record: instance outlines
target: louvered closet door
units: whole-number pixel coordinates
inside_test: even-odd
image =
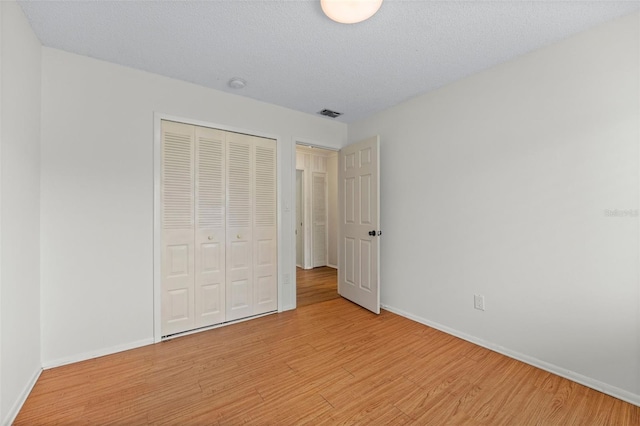
[[[251,176],[252,154],[252,137],[235,133],[227,133],[227,214],[226,233],[227,245],[226,264],[227,268],[226,301],[226,320],[229,321],[253,315],[254,302],[252,242],[253,188]]]
[[[195,163],[196,167],[195,176],[195,248],[195,317],[196,327],[202,327],[225,322],[225,248],[226,244],[225,231],[225,190],[225,132],[219,130],[201,127],[195,127]]]
[[[254,142],[254,189],[255,207],[253,227],[253,243],[254,263],[253,267],[254,281],[254,299],[255,303],[254,314],[259,314],[272,311],[277,309],[277,231],[276,222],[277,218],[276,205],[276,140],[255,137]]]
[[[313,173],[312,182],[312,233],[313,255],[313,267],[326,266],[327,240],[327,208],[326,185],[326,173]]]
[[[162,247],[161,261],[162,310],[162,335],[168,335],[193,329],[195,324],[194,317],[194,175],[194,130],[192,126],[172,122],[162,121],[161,199]]]

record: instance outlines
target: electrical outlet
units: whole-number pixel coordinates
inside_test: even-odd
[[[474,308],[478,310],[484,311],[485,309],[485,303],[484,296],[480,295],[474,295]]]

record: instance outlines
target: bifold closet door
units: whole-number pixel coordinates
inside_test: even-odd
[[[327,220],[326,173],[313,173],[312,182],[312,223],[313,267],[327,266]]]
[[[223,322],[225,318],[225,178],[224,170],[225,135],[222,131],[167,121],[162,121],[161,215],[162,219],[162,335],[169,335]]]
[[[276,141],[271,139],[255,138],[254,144],[255,150],[254,164],[255,210],[253,226],[253,241],[254,261],[253,270],[255,290],[254,295],[254,314],[260,314],[276,310],[277,306],[277,202]]]
[[[225,185],[225,158],[226,132],[211,128],[195,127],[195,219],[195,323],[196,328],[222,323],[225,319],[226,268],[225,255],[226,238],[225,219],[226,190]]]
[[[276,144],[275,140],[162,120],[161,206],[162,248],[161,262],[162,310],[162,336],[169,335],[277,310],[277,279]]]
[[[227,279],[226,316],[227,321],[243,318],[253,315],[253,279],[252,275],[253,253],[251,245],[252,239],[253,191],[251,166],[252,162],[252,137],[247,135],[232,133],[227,133],[227,201],[226,205],[227,215],[226,229],[227,241]]]
[[[227,321],[277,310],[277,243],[276,180],[276,145],[275,140],[228,132],[227,137],[227,297]]]
[[[170,335],[195,328],[194,281],[194,150],[195,131],[193,126],[163,120],[161,136],[162,149],[161,170],[161,214],[162,240],[161,267],[162,303],[161,308],[162,316],[162,336]]]

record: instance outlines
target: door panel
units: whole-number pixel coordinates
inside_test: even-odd
[[[218,314],[220,311],[224,311],[225,306],[220,297],[220,293],[224,291],[220,289],[220,284],[213,284],[211,285],[202,285],[200,289],[200,298],[199,302],[201,305],[201,311],[203,316],[214,315]],[[216,321],[212,323],[215,324],[225,321],[224,320]]]
[[[327,240],[327,208],[326,185],[326,173],[313,173],[312,178],[312,228],[313,258],[313,267],[326,266]]]
[[[193,249],[193,244],[169,244],[165,246],[164,254],[163,275],[164,281],[162,302],[163,304],[163,321],[168,334],[181,331],[186,327],[192,327],[193,321],[193,311],[192,306],[194,298],[191,282],[193,275],[192,264],[190,261]],[[175,240],[186,240],[186,238],[175,235]]]
[[[162,121],[161,186],[161,221],[162,225],[161,250],[161,334],[166,336],[194,328],[195,321],[194,306],[194,236],[193,232],[194,220],[194,131],[192,126],[166,121]]]
[[[276,243],[276,235],[275,230],[257,228],[255,232],[255,246],[254,281],[257,286],[256,293],[254,314],[259,314],[275,310],[277,309],[277,269],[276,256],[277,252]]]
[[[251,176],[252,153],[250,136],[230,132],[227,137],[227,228],[227,282],[226,319],[228,321],[253,315],[253,296],[252,250],[251,246],[252,236],[252,225],[251,221],[253,205],[253,198]]]
[[[254,299],[254,315],[277,310],[277,210],[276,205],[277,195],[276,190],[277,186],[276,161],[276,145],[274,140],[254,137],[253,142],[255,151],[254,172],[254,181],[256,205],[253,228],[253,261]]]
[[[372,176],[370,174],[368,175],[359,176],[360,186],[359,190],[360,198],[360,224],[367,225],[373,225],[372,221],[373,211],[373,207],[371,204]]]
[[[195,304],[196,327],[202,327],[225,322],[225,287],[226,275],[224,246],[226,242],[225,233],[225,132],[214,129],[199,127],[195,127],[195,206],[196,222],[195,231],[196,247],[195,270]]]
[[[357,266],[355,262],[355,239],[350,237],[344,237],[345,244],[345,248],[343,253],[344,257],[344,267],[339,269],[339,274],[341,269],[344,273],[344,283],[351,286],[355,287],[356,283],[356,276]]]
[[[379,264],[379,202],[379,138],[378,136],[353,144],[340,151],[339,164],[339,190],[340,232],[338,282],[338,291],[340,295],[378,314],[380,310]],[[370,231],[375,231],[374,235],[370,235]]]
[[[344,180],[344,188],[343,199],[344,217],[343,221],[347,224],[355,224],[355,196],[356,192],[355,187],[355,177],[346,177]]]

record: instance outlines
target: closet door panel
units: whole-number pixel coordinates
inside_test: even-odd
[[[327,208],[326,185],[326,173],[313,173],[312,180],[312,239],[313,267],[326,266],[327,243]]]
[[[255,299],[255,307],[254,314],[259,314],[272,311],[277,309],[277,268],[276,255],[277,251],[276,242],[276,233],[266,229],[260,229],[255,232],[254,243],[254,250],[256,261],[254,264],[253,273],[256,290],[254,295]]]
[[[254,153],[255,157],[254,164],[255,209],[253,221],[253,259],[253,273],[255,289],[254,294],[254,314],[260,314],[276,310],[277,306],[277,197],[276,190],[277,186],[276,179],[276,140],[262,138],[254,138]]]
[[[193,329],[195,324],[194,305],[194,237],[193,230],[194,220],[194,130],[192,126],[167,121],[163,121],[161,133],[162,142],[161,185],[161,219],[162,227],[161,244],[162,248],[161,257],[161,282],[162,292],[161,321],[162,335],[165,336]]]
[[[253,238],[251,222],[253,207],[253,192],[251,176],[251,165],[253,160],[252,149],[252,137],[245,135],[228,132],[227,137],[227,183],[227,199],[226,246],[227,252],[226,259],[227,275],[226,292],[226,320],[229,321],[253,315],[254,302],[253,297],[254,291],[252,271],[253,255],[251,243]]]
[[[196,217],[195,236],[196,255],[195,260],[195,309],[196,327],[202,327],[225,322],[225,276],[226,272],[225,257],[226,234],[225,223],[225,200],[226,196],[225,179],[225,132],[211,128],[196,127],[195,134],[195,213]]]

